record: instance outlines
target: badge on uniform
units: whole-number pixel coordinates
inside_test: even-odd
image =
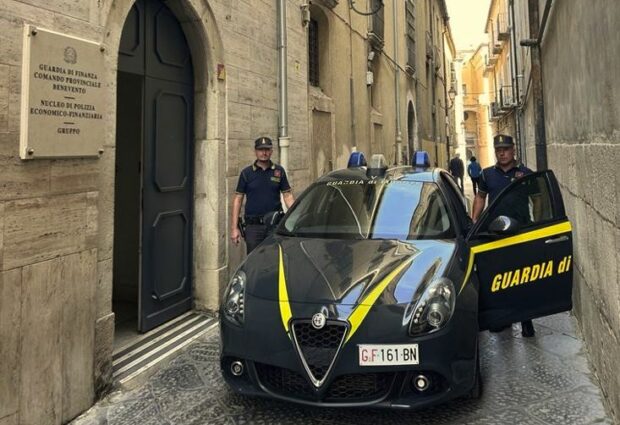
[[[516,173],[515,171],[515,176],[516,178],[520,178],[524,176],[524,173],[521,171],[517,171]]]
[[[279,177],[277,178],[281,177],[281,171],[277,169],[275,170],[274,171],[274,177]]]

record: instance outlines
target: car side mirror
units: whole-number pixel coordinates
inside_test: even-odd
[[[506,235],[510,235],[515,234],[519,232],[521,227],[519,222],[508,216],[500,215],[493,220],[489,225],[488,230],[491,233]]]

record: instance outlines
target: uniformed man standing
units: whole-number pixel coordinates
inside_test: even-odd
[[[239,177],[238,183],[232,205],[231,230],[231,240],[237,245],[242,237],[239,227],[239,216],[243,199],[247,196],[244,219],[246,224],[245,233],[246,248],[248,254],[262,242],[267,237],[267,227],[263,217],[268,213],[282,210],[280,198],[280,193],[288,209],[293,204],[294,198],[284,168],[272,162],[271,157],[273,150],[272,140],[267,137],[261,137],[255,140],[255,149],[256,161],[251,165],[243,169]]]
[[[485,206],[487,195],[489,196],[489,204],[493,201],[502,190],[515,180],[528,174],[532,174],[532,170],[517,162],[515,158],[515,145],[512,137],[507,135],[496,135],[493,141],[497,163],[493,166],[484,169],[480,177],[478,191],[474,199],[472,214],[473,222],[477,221]],[[512,216],[522,222],[526,220],[529,215],[529,207],[527,203],[527,198],[516,202],[510,202],[501,211],[506,211],[506,215]],[[531,319],[522,323],[522,335],[526,337],[530,337],[534,336],[535,332]]]

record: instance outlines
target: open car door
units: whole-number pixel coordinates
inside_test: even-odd
[[[514,323],[572,309],[572,227],[566,216],[563,202],[557,180],[551,170],[527,175],[518,179],[505,189],[500,194],[481,216],[467,237],[470,253],[467,273],[477,273],[479,284],[479,330],[497,328]]]

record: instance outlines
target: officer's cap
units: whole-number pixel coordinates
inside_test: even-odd
[[[494,148],[501,148],[514,147],[514,142],[512,137],[508,135],[504,135],[501,134],[494,136],[493,141]]]
[[[272,141],[270,138],[266,137],[260,137],[255,140],[255,149],[271,149],[273,146]]]

